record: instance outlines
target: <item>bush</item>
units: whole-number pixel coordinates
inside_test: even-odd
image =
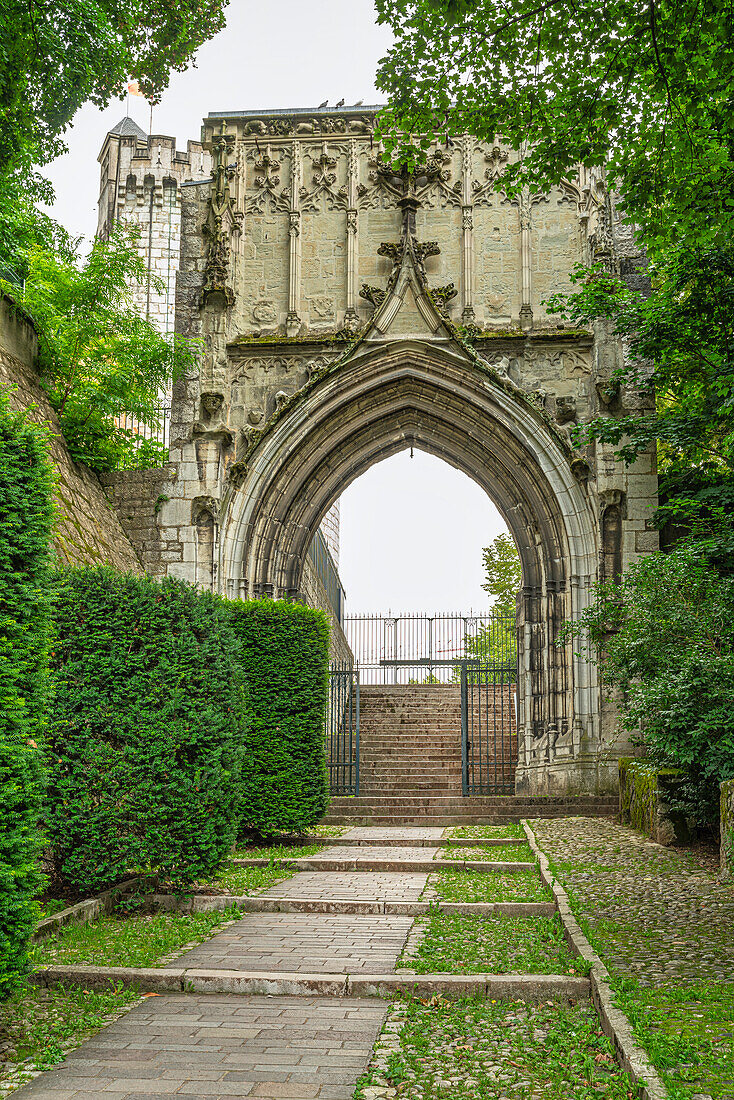
[[[619,716],[621,728],[644,747],[652,765],[679,768],[685,774],[675,796],[670,795],[671,804],[701,824],[717,821],[720,783],[734,774],[734,577],[723,577],[708,564],[700,545],[687,541],[668,554],[654,553],[629,566],[619,582],[599,586],[595,602],[574,627],[568,626],[562,635],[589,633],[595,646],[592,656],[599,661],[605,683],[621,689]]]
[[[249,723],[248,750],[243,775],[244,797],[242,824],[264,835],[300,831],[318,822],[328,806],[324,726],[328,680],[329,624],[324,613],[299,604],[282,601],[256,600],[229,603],[231,622],[238,637],[249,696]]]
[[[39,746],[43,733],[47,695],[49,549],[52,523],[52,479],[44,432],[9,409],[7,396],[0,391],[0,811],[3,820],[0,830],[0,1000],[10,996],[27,968],[27,943],[38,916],[34,896],[41,882],[37,867],[40,844],[38,825],[41,798],[42,772]]]
[[[95,891],[119,880],[132,868],[149,869],[180,883],[189,883],[214,868],[229,851],[236,836],[246,702],[234,638],[222,600],[173,578],[159,582],[102,568],[86,568],[61,572],[54,600],[56,639],[53,660],[55,698],[50,728],[50,772],[47,818],[56,874],[63,883],[81,892]]]

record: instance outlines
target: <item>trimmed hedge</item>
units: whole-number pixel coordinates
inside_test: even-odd
[[[10,410],[6,394],[0,390],[0,815],[0,1000],[10,996],[27,970],[27,944],[39,914],[34,898],[41,881],[38,869],[40,843],[38,824],[42,793],[42,766],[40,748],[45,718],[48,679],[47,666],[49,624],[48,601],[49,552],[53,518],[53,484],[45,431]]]
[[[231,621],[239,640],[250,705],[247,758],[243,771],[244,804],[241,824],[264,835],[301,831],[317,823],[324,813],[329,801],[325,756],[325,718],[328,684],[329,626],[326,614],[294,602],[266,600],[234,601],[228,604]]]
[[[55,678],[55,697],[49,733],[50,750],[47,822],[57,878],[85,894],[119,881],[132,867],[152,870],[183,885],[208,872],[226,856],[235,840],[241,794],[240,775],[247,707],[235,640],[222,599],[173,578],[159,582],[101,567],[63,570],[53,600],[57,636],[52,661]]]

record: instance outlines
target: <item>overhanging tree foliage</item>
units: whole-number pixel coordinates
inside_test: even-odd
[[[0,391],[0,817],[0,1001],[15,989],[27,969],[27,945],[38,915],[34,897],[41,883],[37,863],[41,842],[38,825],[42,791],[41,745],[43,740],[47,705],[49,620],[48,577],[52,514],[52,479],[44,431],[10,410],[6,394]]]
[[[176,4],[161,0],[66,0],[61,4],[52,0],[3,0],[0,18],[0,30],[3,44],[0,59],[0,181],[8,169],[32,161],[39,164],[50,160],[64,149],[62,135],[78,109],[88,101],[101,108],[124,91],[128,77],[137,77],[142,93],[155,102],[167,85],[171,71],[184,70],[200,45],[223,28],[226,0],[177,0]]]
[[[108,241],[96,240],[84,262],[40,248],[31,250],[24,289],[9,288],[32,319],[39,335],[39,361],[43,383],[60,418],[63,434],[74,457],[101,471],[133,463],[138,442],[134,433],[120,425],[119,418],[128,413],[150,427],[159,422],[161,395],[193,356],[192,344],[177,335],[167,338],[142,316],[132,300],[132,287],[161,284],[154,275],[149,274],[138,252],[134,231],[120,225]],[[154,453],[150,465],[157,464]]]
[[[496,134],[523,153],[523,160],[509,174],[541,187],[575,173],[578,164],[607,166],[610,178],[621,186],[631,219],[643,228],[648,249],[655,250],[694,231],[703,248],[713,244],[722,229],[732,235],[734,172],[734,8],[708,0],[650,0],[644,4],[615,0],[602,6],[587,0],[376,0],[380,21],[390,24],[396,41],[379,68],[377,83],[391,100],[384,122],[389,149],[406,148],[396,130],[406,133],[420,146],[419,134],[434,138],[467,132],[492,142]]]

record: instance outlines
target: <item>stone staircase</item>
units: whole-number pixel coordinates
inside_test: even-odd
[[[610,815],[617,811],[616,798],[522,798],[509,794],[463,797],[461,758],[461,690],[459,685],[421,685],[363,685],[360,694],[360,792],[358,797],[333,797],[325,824],[432,825],[512,822],[525,816]],[[512,777],[517,753],[516,738],[504,747],[504,775]]]

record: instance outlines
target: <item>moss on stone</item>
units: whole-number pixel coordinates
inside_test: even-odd
[[[623,757],[619,762],[620,794],[620,812],[622,822],[651,837],[661,845],[689,839],[685,816],[669,807],[668,797],[675,794],[675,789],[682,779],[682,772],[672,768],[658,768],[646,761]]]
[[[723,877],[727,879],[734,878],[734,778],[721,784],[720,819],[720,847],[721,869]]]

